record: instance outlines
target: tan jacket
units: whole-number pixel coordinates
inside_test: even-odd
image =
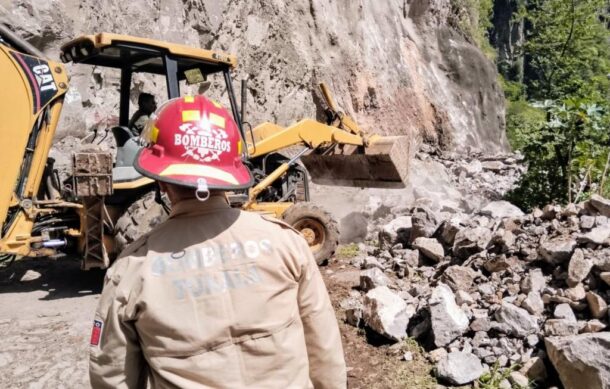
[[[190,200],[178,203],[174,208],[169,220],[129,247],[108,271],[94,322],[90,354],[90,377],[93,388],[124,388],[145,387],[147,380],[156,388],[346,388],[346,370],[337,322],[324,284],[314,259],[304,239],[287,225],[252,213],[231,209],[222,197],[213,197],[204,203]]]

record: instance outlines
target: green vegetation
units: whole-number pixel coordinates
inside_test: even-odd
[[[496,52],[489,42],[488,33],[492,26],[491,18],[493,7],[493,0],[451,0],[452,10],[452,16],[451,20],[456,27],[464,34],[475,41],[477,45],[481,48],[486,56],[492,60],[495,59]]]
[[[508,195],[510,200],[526,210],[552,202],[582,201],[594,192],[610,196],[610,183],[607,179],[610,156],[610,22],[608,0],[515,0],[510,23],[522,25],[523,35],[522,42],[514,43],[513,53],[523,64],[523,71],[507,74],[499,81],[504,89],[507,102],[506,118],[508,138],[513,148],[522,152],[528,165],[528,172],[523,176],[516,189]],[[475,1],[479,8],[468,5],[471,9],[491,10],[488,0],[453,0],[462,3]],[[490,27],[482,22],[478,22],[479,32],[470,34],[475,37],[485,36],[481,30]]]
[[[347,245],[339,246],[337,250],[336,256],[342,259],[350,259],[356,257],[359,253],[359,249],[357,244],[353,243]]]
[[[518,365],[513,365],[507,368],[500,368],[498,362],[491,367],[491,370],[483,374],[478,380],[478,388],[483,389],[500,389],[502,381],[507,380],[511,373],[512,372],[519,369],[521,367]],[[528,389],[533,388],[533,384],[528,385],[528,387],[524,387],[514,384],[512,386],[513,389]]]

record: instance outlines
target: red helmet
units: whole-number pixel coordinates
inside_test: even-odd
[[[231,190],[248,188],[252,185],[253,179],[250,170],[243,164],[242,157],[243,144],[236,124],[229,113],[220,105],[201,96],[187,96],[170,100],[159,109],[142,135],[149,145],[140,151],[134,163],[135,169],[143,175],[159,181],[195,188],[200,188],[202,180],[211,189]]]

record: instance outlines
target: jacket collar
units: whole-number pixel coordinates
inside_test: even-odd
[[[183,200],[172,206],[172,209],[170,214],[170,218],[174,218],[182,215],[206,213],[224,209],[229,209],[230,207],[226,198],[224,195],[216,195],[209,198],[209,199],[203,202],[196,199]]]

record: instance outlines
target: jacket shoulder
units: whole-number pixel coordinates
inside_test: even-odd
[[[299,235],[300,236],[301,234],[289,224],[272,216],[266,215],[260,215],[261,218],[266,221],[269,222],[273,223],[280,226],[281,228],[292,231]]]

